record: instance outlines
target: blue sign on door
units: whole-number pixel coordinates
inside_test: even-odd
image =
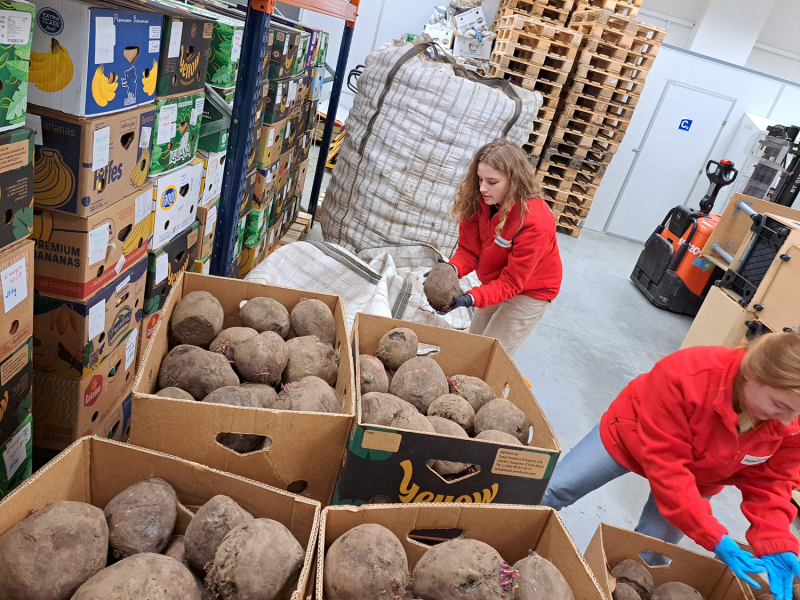
[[[689,131],[693,121],[688,119],[682,119],[680,123],[679,128],[680,130]]]

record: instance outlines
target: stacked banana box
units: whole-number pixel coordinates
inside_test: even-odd
[[[25,126],[30,53],[36,9],[33,4],[22,2],[3,2],[2,18],[6,27],[0,27],[0,44],[5,57],[0,63],[0,456],[0,499],[32,474],[32,399],[33,281],[33,242],[29,240],[33,221],[33,170],[34,132]]]
[[[527,142],[523,145],[533,165],[537,164],[557,112],[564,87],[580,49],[582,35],[564,27],[518,13],[521,8],[536,9],[542,5],[530,2],[523,3],[519,0],[508,0],[503,4],[513,6],[502,11],[496,25],[498,34],[487,75],[503,78],[520,87],[540,92],[543,102]]]
[[[34,208],[30,218],[34,240],[32,301],[33,446],[46,452],[58,452],[79,437],[92,434],[120,440],[127,438],[136,365],[146,321],[157,313],[173,282],[186,267],[197,243],[197,209],[203,184],[204,164],[195,158],[204,102],[204,84],[213,33],[213,22],[158,2],[48,0],[38,6],[34,17],[29,85],[30,105],[25,123],[32,129],[35,151],[32,184]]]
[[[563,89],[554,120],[539,160],[537,177],[546,193],[548,202],[556,216],[558,231],[575,237],[579,235],[608,165],[619,148],[645,85],[645,81],[663,41],[666,31],[607,10],[578,10],[572,14],[568,28],[581,36],[580,49]],[[585,3],[579,1],[579,8],[586,8]]]
[[[259,147],[256,158],[256,182],[252,197],[252,207],[245,221],[243,247],[239,265],[239,275],[243,276],[275,249],[281,236],[292,226],[298,214],[309,165],[309,157],[327,50],[327,33],[284,20],[269,27],[268,50],[262,77],[264,105]]]

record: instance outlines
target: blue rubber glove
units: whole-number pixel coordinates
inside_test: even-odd
[[[768,576],[771,591],[776,600],[792,600],[793,596],[793,585],[795,577],[800,577],[800,562],[795,554],[791,552],[783,552],[765,555],[759,557],[764,566]]]
[[[448,313],[460,307],[470,307],[474,305],[474,298],[469,294],[461,294],[461,295],[454,297],[452,304],[448,307],[442,311],[438,311],[439,314],[443,315]]]
[[[715,555],[730,568],[737,577],[756,589],[761,589],[761,586],[745,573],[757,573],[764,572],[766,569],[762,561],[756,558],[750,553],[740,548],[730,536],[725,535],[720,541],[714,549]]]

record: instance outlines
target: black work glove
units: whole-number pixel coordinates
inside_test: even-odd
[[[453,267],[457,274],[458,271],[455,265],[452,265],[449,261],[442,259],[444,258],[439,257],[438,259],[438,263],[441,263],[448,264]],[[429,272],[424,273],[424,277],[427,278],[427,276],[429,276],[431,271],[427,271]]]
[[[463,307],[470,307],[474,305],[474,298],[469,294],[461,294],[461,295],[454,297],[452,304],[444,310],[438,312],[443,315],[448,313],[458,308]]]

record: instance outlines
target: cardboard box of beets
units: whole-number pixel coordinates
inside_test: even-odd
[[[312,569],[319,523],[320,507],[316,502],[252,481],[171,456],[96,437],[85,437],[73,444],[0,502],[0,536],[35,511],[42,509],[48,504],[66,501],[89,503],[102,509],[117,495],[138,482],[148,478],[162,478],[172,486],[178,497],[177,517],[173,533],[183,535],[193,516],[201,506],[216,495],[226,495],[255,517],[275,520],[287,527],[306,552],[298,578],[297,588],[288,599],[299,600],[306,598],[306,590],[313,587]]]
[[[553,509],[539,506],[518,506],[416,504],[412,505],[369,505],[357,507],[332,506],[323,510],[319,530],[319,545],[317,554],[316,591],[318,600],[331,600],[325,593],[325,554],[333,542],[352,528],[369,523],[381,525],[394,533],[403,545],[408,561],[409,574],[413,574],[414,568],[426,552],[434,545],[456,538],[478,540],[491,546],[510,567],[533,551],[551,562],[561,573],[569,585],[576,600],[605,600],[598,583],[561,520]],[[550,599],[546,591],[528,596],[505,593],[507,598],[520,597]],[[519,583],[519,578],[507,577],[515,583]]]
[[[142,361],[135,385],[130,443],[178,456],[313,498],[327,505],[330,501],[354,417],[355,400],[352,361],[342,300],[335,296],[185,272],[176,282],[162,309],[162,314]],[[176,305],[184,296],[195,291],[209,291],[222,305],[225,315],[223,328],[243,326],[237,313],[244,301],[257,297],[270,297],[281,303],[290,311],[304,298],[314,297],[327,305],[333,313],[337,331],[336,349],[339,353],[339,371],[335,391],[342,404],[342,414],[285,411],[257,408],[244,408],[159,397],[154,395],[158,389],[158,375],[162,360],[176,343],[170,334],[170,320]],[[261,448],[246,454],[239,454],[216,442],[219,433],[242,433],[267,436]]]
[[[356,386],[357,422],[350,436],[347,452],[332,504],[361,504],[373,502],[440,502],[516,504],[533,505],[541,501],[561,451],[559,443],[542,410],[516,366],[496,339],[360,313],[356,317],[351,336],[354,357],[376,354],[381,337],[394,328],[405,327],[416,331],[421,348],[429,347],[434,354],[427,354],[439,364],[447,377],[461,374],[480,378],[492,387],[498,398],[506,398],[524,412],[533,430],[525,447],[509,445],[487,440],[465,439],[431,433],[398,429],[362,423],[361,390]],[[449,482],[426,465],[432,459],[472,464],[472,472]],[[355,382],[360,381],[359,361],[355,360],[356,369]]]
[[[584,557],[596,577],[605,596],[610,600],[618,582],[610,570],[624,560],[631,559],[646,567],[652,576],[656,588],[664,583],[676,581],[686,584],[694,588],[707,600],[751,600],[752,596],[747,585],[740,581],[726,565],[715,558],[700,554],[633,531],[601,523],[584,553]],[[647,567],[640,556],[641,552],[650,552],[668,557],[671,561],[667,566]]]

